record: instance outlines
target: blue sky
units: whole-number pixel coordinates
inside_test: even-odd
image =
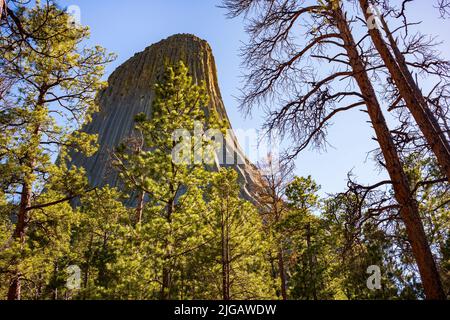
[[[243,71],[240,65],[239,49],[242,41],[246,40],[243,21],[239,19],[226,19],[224,10],[217,7],[221,2],[214,0],[129,0],[125,1],[113,0],[65,0],[60,2],[62,6],[77,5],[81,8],[81,22],[91,28],[91,43],[100,45],[117,54],[119,58],[106,69],[108,75],[119,65],[136,53],[148,46],[175,33],[191,33],[208,41],[212,47],[216,60],[221,91],[233,128],[260,128],[262,113],[255,111],[252,117],[245,118],[239,111],[235,97],[239,95],[239,88]],[[351,169],[361,183],[370,183],[384,178],[384,173],[379,173],[367,153],[377,147],[372,139],[372,130],[367,122],[368,118],[363,113],[355,111],[341,115],[335,119],[333,127],[329,131],[329,141],[332,145],[326,152],[308,151],[300,155],[296,162],[298,175],[311,175],[322,187],[322,193],[331,193],[343,191],[346,185],[347,174]],[[450,29],[450,22],[438,19],[438,14],[428,0],[418,0],[410,8],[410,17],[425,22],[419,27],[422,32],[438,36],[444,43],[442,48],[449,59]]]

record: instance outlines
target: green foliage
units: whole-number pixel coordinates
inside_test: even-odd
[[[419,203],[419,208],[427,235],[441,271],[441,275],[446,292],[450,294],[450,285],[448,273],[448,247],[450,232],[450,186],[442,176],[440,169],[434,158],[420,156],[420,153],[411,153],[405,160],[405,164],[412,188],[415,192]],[[411,250],[408,248],[403,253],[404,256],[403,263],[408,266],[410,265],[414,266]],[[400,229],[398,233],[403,234],[404,230]]]
[[[444,287],[446,288],[447,296],[449,299],[450,297],[450,232],[447,237],[447,240],[444,245],[442,245],[441,249],[442,255],[441,270],[443,281]]]
[[[19,6],[15,13],[27,35],[4,23],[0,29],[0,63],[2,76],[10,80],[11,85],[2,97],[0,108],[0,152],[1,196],[5,207],[1,211],[2,230],[6,230],[6,243],[2,243],[3,283],[9,283],[8,276],[22,283],[23,298],[31,298],[46,289],[41,286],[56,268],[57,260],[67,253],[72,224],[77,220],[67,201],[89,189],[83,169],[69,168],[66,164],[69,149],[89,155],[96,151],[96,136],[75,131],[97,110],[96,93],[106,85],[102,80],[104,65],[113,58],[100,47],[88,48],[82,43],[90,36],[86,27],[75,28],[68,25],[69,17],[63,10],[50,2],[46,5]],[[9,223],[9,219],[16,220],[14,224]],[[59,161],[54,162],[58,153]]]
[[[130,286],[134,287],[146,282],[146,289],[135,294],[144,294],[146,298],[183,298],[192,297],[193,292],[187,292],[190,277],[185,274],[195,253],[209,242],[206,220],[208,213],[204,199],[204,190],[213,175],[204,169],[203,163],[194,161],[194,152],[188,155],[187,161],[179,162],[175,161],[173,151],[177,143],[173,135],[176,130],[184,130],[192,135],[198,123],[218,127],[218,121],[212,116],[206,118],[206,107],[209,100],[204,82],[200,85],[193,84],[192,79],[188,74],[188,70],[181,61],[178,65],[167,67],[160,83],[155,86],[155,100],[152,107],[152,114],[150,119],[141,114],[135,116],[137,130],[142,138],[134,145],[127,142],[128,148],[124,144],[117,149],[115,165],[120,171],[120,175],[129,189],[145,196],[145,208],[137,207],[144,212],[143,219],[138,223],[136,231],[143,239],[131,246],[141,246],[143,240],[146,248],[139,251],[148,253],[152,256],[146,258],[134,256],[135,265],[135,273],[130,273],[125,264],[115,266],[127,274],[123,279],[128,283],[120,285],[125,288]],[[146,263],[147,272],[141,272]],[[188,141],[194,147],[194,141]],[[144,265],[139,266],[139,260]]]
[[[172,151],[179,141],[173,141],[174,130],[184,129],[191,134],[196,130],[196,121],[214,128],[221,128],[219,121],[213,116],[207,117],[206,108],[208,101],[205,84],[194,85],[187,69],[181,62],[174,66],[168,66],[160,83],[155,86],[156,95],[150,119],[142,114],[135,116],[136,126],[139,136],[127,141],[117,148],[115,165],[120,171],[120,175],[130,190],[144,195],[145,205],[141,209],[138,203],[135,210],[142,210],[142,219],[133,227],[128,227],[122,239],[117,241],[124,250],[115,263],[110,264],[111,270],[121,275],[116,284],[108,291],[107,296],[112,298],[177,299],[220,298],[222,293],[220,289],[221,279],[219,254],[221,239],[219,222],[225,191],[230,222],[230,244],[233,254],[230,264],[233,270],[233,285],[231,292],[233,298],[253,298],[270,296],[270,286],[266,280],[269,270],[264,259],[264,244],[261,220],[252,205],[239,199],[239,187],[236,173],[227,170],[216,173],[208,172],[203,164],[195,161],[195,152],[191,153],[185,162],[176,162]],[[197,143],[192,141],[192,149]]]
[[[72,265],[76,265],[80,267],[83,276],[82,283],[82,290],[70,293],[76,298],[88,298],[92,299],[108,297],[108,289],[121,278],[120,274],[111,270],[110,265],[116,263],[122,256],[123,249],[120,245],[120,241],[128,231],[128,227],[130,224],[130,210],[124,207],[121,201],[124,197],[117,190],[107,187],[100,189],[96,189],[80,199],[81,203],[77,210],[77,214],[79,217],[79,223],[72,235],[70,261]]]
[[[308,300],[331,299],[335,296],[335,292],[331,285],[332,280],[331,273],[333,262],[329,241],[323,221],[316,213],[320,205],[318,193],[320,188],[312,178],[295,177],[293,181],[289,184],[286,190],[287,201],[290,209],[284,219],[280,223],[278,227],[283,234],[290,235],[285,241],[285,251],[290,252],[289,259],[291,263],[289,270],[290,279],[288,283],[290,297],[294,299]]]
[[[55,176],[54,181],[68,174],[75,178],[70,169],[60,164],[68,158],[68,148],[91,156],[96,150],[96,136],[74,131],[78,127],[90,119],[92,113],[97,110],[96,93],[106,85],[101,79],[104,72],[104,65],[112,59],[102,47],[89,48],[80,44],[89,37],[88,27],[73,28],[69,26],[67,14],[55,5],[49,4],[29,8],[23,7],[17,13],[24,29],[34,31],[32,36],[23,41],[22,36],[5,28],[1,28],[2,35],[0,44],[2,73],[6,78],[14,80],[13,85],[4,99],[0,110],[2,118],[0,134],[0,154],[2,159],[0,169],[6,183],[2,185],[3,191],[10,195],[19,190],[24,183],[32,185],[33,190],[40,190],[46,182],[48,176]],[[76,188],[72,189],[72,184],[66,184],[66,195],[79,192],[79,183],[75,183]],[[55,164],[53,160],[57,151],[61,161]]]
[[[335,263],[333,267],[333,272],[339,281],[342,297],[346,299],[417,299],[419,286],[415,277],[406,269],[402,268],[408,263],[404,261],[400,262],[402,251],[392,239],[375,216],[371,218],[370,214],[359,201],[356,197],[350,194],[340,194],[327,200],[324,209],[324,219],[330,241],[329,242],[334,254]],[[382,277],[381,282],[382,286],[380,290],[369,290],[366,283],[369,276],[367,269],[374,265],[380,267]]]
[[[204,162],[210,143],[190,138],[193,133],[207,127],[223,131],[227,127],[208,108],[209,99],[205,83],[195,84],[183,62],[167,67],[155,89],[155,97],[150,118],[143,114],[135,115],[136,135],[119,145],[114,155],[114,164],[126,189],[122,191],[108,187],[91,189],[85,176],[85,169],[67,166],[73,151],[89,156],[96,152],[96,136],[77,131],[97,111],[96,94],[106,86],[102,79],[104,64],[112,59],[102,47],[87,48],[82,45],[89,35],[88,28],[69,26],[67,14],[51,2],[49,6],[21,7],[15,12],[24,29],[33,33],[26,36],[2,23],[0,30],[0,66],[2,75],[0,93],[0,294],[5,298],[14,280],[19,280],[22,299],[271,299],[280,295],[279,277],[282,271],[286,273],[288,299],[417,299],[423,297],[415,262],[403,225],[397,221],[398,207],[392,199],[392,190],[359,193],[354,190],[323,199],[318,196],[319,187],[312,178],[295,177],[280,194],[266,195],[265,204],[257,207],[241,198],[241,183],[235,170],[223,169],[213,173]],[[450,229],[449,190],[434,160],[413,153],[404,159],[405,168],[419,205],[421,215],[447,291],[450,287]],[[382,270],[381,290],[367,289],[367,267],[378,265]],[[80,288],[66,287],[70,265],[81,269]],[[174,151],[183,141],[189,146],[181,151],[182,162],[176,160]],[[318,1],[327,9],[336,9],[340,1]],[[282,256],[285,271],[278,264]],[[177,130],[189,134],[174,135]]]
[[[2,232],[0,248],[0,270],[2,270],[0,277],[2,285],[0,287],[2,297],[6,296],[7,285],[9,281],[9,274],[18,268],[23,276],[22,291],[22,299],[33,299],[52,298],[56,293],[53,281],[57,273],[56,269],[61,267],[60,272],[64,272],[63,267],[59,265],[71,254],[70,239],[74,227],[79,222],[79,218],[67,202],[33,211],[32,218],[29,223],[26,242],[22,243],[13,238],[14,226],[8,218],[2,221],[0,228]],[[39,202],[47,203],[60,198],[61,194],[54,191],[48,191],[39,196]],[[11,261],[17,262],[11,266]]]
[[[274,295],[273,285],[270,275],[270,265],[267,258],[267,249],[269,244],[264,238],[264,231],[261,217],[253,206],[239,197],[240,190],[237,173],[231,169],[221,169],[213,178],[206,194],[208,216],[206,216],[208,241],[192,262],[192,271],[196,281],[196,293],[195,298],[208,299],[223,299],[224,286],[228,287],[227,299],[271,299]],[[223,282],[224,271],[226,274],[226,283]]]

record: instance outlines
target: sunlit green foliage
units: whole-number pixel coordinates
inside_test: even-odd
[[[20,6],[15,13],[26,33],[17,31],[18,26],[10,28],[4,23],[0,29],[0,63],[2,76],[11,81],[11,86],[2,97],[0,109],[0,153],[1,193],[7,210],[0,211],[16,222],[12,229],[4,215],[0,220],[6,222],[7,236],[1,252],[3,265],[2,284],[10,284],[8,278],[15,282],[15,289],[11,283],[10,298],[20,298],[22,285],[24,298],[31,298],[43,290],[42,285],[53,269],[58,269],[55,265],[60,257],[67,254],[71,228],[74,218],[68,200],[87,191],[88,187],[84,174],[84,169],[66,167],[69,149],[91,156],[96,150],[96,136],[75,131],[97,110],[96,95],[106,85],[101,79],[104,72],[104,65],[113,58],[98,46],[91,48],[81,44],[89,37],[88,28],[70,26],[68,13],[51,2],[43,4],[38,3],[34,6]],[[54,160],[59,153],[59,161]]]

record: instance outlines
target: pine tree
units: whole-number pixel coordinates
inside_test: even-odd
[[[8,299],[21,299],[21,280],[26,277],[26,268],[23,264],[24,254],[29,251],[30,227],[33,223],[38,224],[39,210],[65,202],[85,192],[87,188],[82,169],[68,168],[65,164],[68,159],[68,148],[91,156],[95,150],[95,136],[73,131],[90,119],[90,115],[97,109],[95,97],[98,90],[105,86],[101,80],[105,63],[111,60],[102,47],[88,48],[79,44],[89,36],[88,28],[70,26],[68,14],[50,2],[45,5],[38,4],[34,7],[21,6],[15,13],[23,30],[34,30],[33,37],[26,37],[2,25],[1,32],[0,56],[3,74],[9,79],[13,79],[13,86],[8,92],[8,98],[12,103],[8,105],[2,105],[1,112],[2,117],[0,138],[1,172],[6,173],[2,185],[8,201],[14,208],[14,216],[15,222],[13,234],[18,253],[11,261]],[[59,189],[54,193],[48,192],[54,196],[43,203],[44,197],[37,197],[46,185],[51,176]],[[58,152],[60,161],[55,164],[54,159]]]
[[[285,235],[286,251],[290,253],[289,260],[290,261],[289,270],[290,277],[289,282],[289,293],[292,299],[311,300],[316,300],[331,299],[337,295],[337,290],[332,284],[332,273],[333,257],[330,242],[323,219],[319,214],[321,208],[318,193],[320,188],[311,177],[295,177],[292,182],[288,185],[286,192],[287,202],[289,210],[284,220],[280,222],[277,228],[280,232]]]
[[[207,216],[209,233],[211,240],[201,253],[199,258],[206,263],[200,263],[194,259],[193,264],[202,265],[197,270],[199,279],[208,279],[202,283],[199,280],[199,291],[208,292],[210,296],[199,296],[202,298],[230,300],[235,299],[268,299],[273,297],[274,291],[274,285],[270,273],[270,266],[267,255],[268,242],[264,238],[264,232],[261,217],[253,205],[239,198],[240,188],[237,179],[237,173],[232,169],[221,169],[214,177],[206,196],[209,215]]]
[[[203,147],[208,146],[201,141],[194,141],[191,136],[198,127],[220,128],[216,114],[207,114],[208,97],[205,83],[194,84],[183,61],[173,66],[168,66],[160,82],[155,87],[155,98],[150,119],[143,114],[136,115],[136,130],[143,139],[142,147],[131,150],[124,145],[120,146],[115,154],[115,167],[119,169],[120,176],[128,187],[140,195],[136,208],[137,216],[144,214],[141,222],[147,231],[159,253],[155,258],[159,265],[152,281],[160,284],[160,299],[180,298],[180,284],[183,280],[179,270],[186,256],[203,245],[205,241],[202,236],[203,221],[202,223],[203,202],[201,188],[206,186],[209,174],[205,168]],[[178,151],[177,146],[182,146]]]
[[[271,245],[269,248],[274,278],[278,278],[279,286],[277,293],[284,300],[288,299],[287,290],[287,272],[289,259],[289,255],[286,249],[286,243],[290,240],[288,235],[280,231],[278,227],[281,222],[285,219],[289,212],[289,210],[286,199],[286,190],[289,184],[292,182],[294,167],[292,163],[277,163],[270,153],[265,162],[259,163],[259,169],[263,172],[262,181],[257,191],[259,205],[264,225],[266,236]]]

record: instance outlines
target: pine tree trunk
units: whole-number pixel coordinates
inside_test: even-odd
[[[53,278],[55,282],[55,287],[53,288],[53,292],[52,299],[54,300],[58,300],[58,292],[57,281],[56,281],[58,277],[59,269],[59,268],[57,261],[54,265],[54,271]]]
[[[167,266],[163,268],[162,288],[161,291],[161,300],[166,300],[170,299],[170,293],[169,295],[170,285],[170,278],[171,276],[170,267]]]
[[[278,250],[278,264],[280,283],[282,299],[287,301],[286,281],[286,276],[284,258],[282,246],[280,245],[279,249]]]
[[[227,268],[226,257],[227,255],[226,252],[225,225],[224,216],[222,212],[221,238],[221,243],[222,249],[221,247],[222,253],[221,252],[222,258],[222,299],[225,300],[229,300],[227,290]]]
[[[382,23],[394,52],[395,57],[391,52],[384,40],[380,31],[376,27],[368,31],[376,48],[384,62],[392,77],[400,94],[423,134],[428,144],[434,153],[443,172],[450,183],[450,145],[435,116],[429,108],[428,104],[413,77],[406,64],[405,58],[398,48],[397,44],[389,30],[386,22],[382,18]],[[367,20],[372,14],[369,9],[369,0],[358,0]]]
[[[226,225],[226,255],[227,277],[227,296],[228,300],[231,300],[231,269],[231,260],[230,243],[231,231],[230,220],[230,216],[229,207],[230,209],[229,200],[229,196],[227,193],[227,198]]]
[[[306,228],[307,234],[307,247],[308,263],[310,278],[312,289],[313,298],[314,300],[318,300],[316,289],[315,278],[313,263],[313,256],[311,250],[311,227],[310,223],[308,223]]]
[[[8,293],[8,300],[20,300],[21,294],[21,283],[20,279],[21,275],[19,271],[15,271],[15,272],[12,279],[11,279],[9,288]]]
[[[166,239],[166,256],[162,273],[162,283],[160,295],[161,300],[166,300],[170,299],[171,277],[171,261],[170,261],[172,253],[171,245],[169,243]],[[172,222],[172,216],[175,210],[175,192],[173,187],[171,185],[170,190],[174,196],[168,201],[167,210],[167,214],[166,218],[168,223],[171,224]]]
[[[403,167],[394,145],[391,135],[374,90],[358,51],[346,18],[339,7],[335,12],[336,25],[339,30],[353,70],[355,79],[366,101],[369,116],[386,163],[386,167],[392,182],[396,199],[400,206],[400,214],[406,228],[409,241],[421,275],[422,282],[427,299],[446,299],[439,274],[427,240],[421,219],[419,214],[417,202],[412,196],[408,179],[403,169]]]
[[[27,228],[28,222],[28,209],[31,205],[31,201],[32,191],[31,186],[28,182],[24,182],[22,186],[21,197],[18,214],[18,220],[13,235],[14,238],[19,241],[22,248],[25,244],[25,236]],[[8,300],[20,300],[21,296],[21,272],[17,267],[11,277],[10,284],[8,292]],[[15,263],[18,264],[17,260]]]
[[[142,219],[143,212],[145,199],[145,192],[140,190],[138,198],[138,203],[136,209],[136,215],[135,220],[136,218],[136,224],[137,224],[141,223]]]
[[[3,16],[3,12],[4,10],[6,11],[5,1],[4,0],[0,0],[0,22]]]
[[[222,260],[222,297],[224,301],[230,300],[230,267],[229,244],[229,224],[228,201],[228,197],[226,197],[227,201],[226,202],[225,207],[222,211],[221,220],[221,228]]]

